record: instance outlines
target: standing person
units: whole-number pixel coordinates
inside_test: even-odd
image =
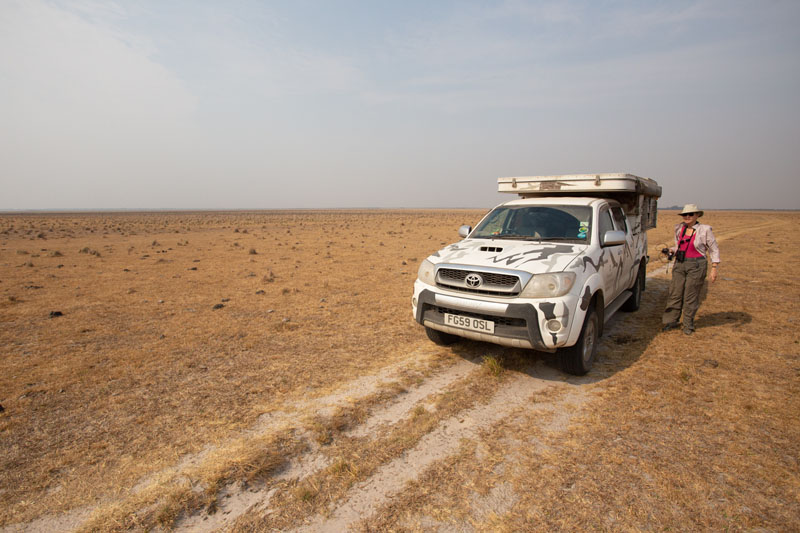
[[[690,336],[695,330],[694,319],[700,303],[700,295],[707,272],[707,261],[706,254],[710,255],[711,265],[710,279],[712,283],[717,279],[720,257],[717,243],[710,226],[698,223],[698,218],[704,214],[695,204],[687,204],[679,214],[683,221],[675,227],[675,246],[669,249],[674,255],[676,263],[674,267],[665,311],[662,318],[663,332],[680,327],[679,320],[683,314],[683,332]]]

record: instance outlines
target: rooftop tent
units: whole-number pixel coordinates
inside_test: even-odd
[[[661,195],[662,189],[654,180],[624,173],[602,173],[600,174],[578,174],[498,178],[498,192],[518,194],[522,198],[578,196],[610,198],[619,202],[629,217],[635,217],[640,224],[633,224],[638,229],[655,229],[657,218],[657,200]]]

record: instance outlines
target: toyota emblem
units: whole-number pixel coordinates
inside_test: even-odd
[[[476,273],[470,273],[466,276],[465,281],[467,286],[473,288],[480,287],[483,283],[483,277]]]

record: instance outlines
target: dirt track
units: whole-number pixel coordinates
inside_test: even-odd
[[[569,427],[570,420],[592,396],[592,384],[598,380],[596,376],[579,377],[567,376],[556,368],[553,360],[536,359],[504,377],[500,386],[485,403],[443,420],[411,449],[379,469],[368,478],[352,486],[343,500],[315,515],[305,517],[304,524],[291,530],[301,532],[347,531],[376,513],[409,483],[415,480],[432,464],[456,454],[465,440],[480,441],[499,422],[533,410],[545,415],[539,419],[540,429],[555,438]],[[312,452],[298,459],[296,466],[280,476],[282,484],[254,490],[231,488],[231,495],[213,516],[197,516],[178,524],[177,531],[213,531],[227,528],[245,513],[265,518],[277,510],[270,506],[270,499],[280,490],[286,490],[328,465],[323,454]],[[430,404],[430,397],[449,388],[472,373],[484,373],[479,360],[459,358],[450,366],[431,376],[416,387],[378,409],[360,425],[349,430],[348,434],[368,434],[379,427],[385,431],[387,426],[410,415],[415,407]],[[626,315],[618,315],[609,322],[607,332],[610,337],[629,329],[630,321]],[[510,506],[517,498],[512,489],[506,487],[501,501],[494,502],[493,512]],[[486,509],[476,505],[472,522],[485,520]],[[466,531],[473,531],[468,519],[456,529]],[[514,468],[513,451],[504,467]],[[415,352],[408,361],[419,361],[420,354]],[[361,392],[366,392],[362,386],[357,386]],[[304,469],[306,463],[314,466]]]
[[[551,388],[561,392],[558,401],[536,407],[563,414],[556,426],[564,428],[568,420],[564,404],[577,405],[583,400],[584,390],[578,385],[589,380],[573,379],[568,381],[556,370],[540,363],[508,377],[489,402],[443,420],[414,447],[350,489],[345,500],[332,509],[327,509],[325,515],[319,515],[297,531],[343,531],[361,519],[370,515],[435,461],[439,461],[456,452],[463,439],[476,439],[485,428],[527,406],[532,394]],[[294,467],[278,476],[281,482],[277,487],[270,486],[255,490],[230,488],[230,495],[212,517],[198,516],[177,524],[179,531],[210,531],[229,525],[250,508],[257,514],[270,515],[270,499],[279,489],[293,486],[328,466],[325,456],[317,450],[298,458]],[[349,429],[348,434],[363,434],[382,429],[408,416],[416,406],[425,405],[431,396],[449,387],[470,373],[482,372],[478,362],[460,358],[450,366],[433,375],[418,386],[378,409],[359,426]],[[554,428],[553,422],[548,422],[548,427]],[[319,408],[334,407],[329,404]],[[414,354],[415,361],[420,354]]]

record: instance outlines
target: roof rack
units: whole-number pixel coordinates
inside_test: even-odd
[[[577,174],[519,177],[504,177],[498,178],[498,192],[519,194],[522,198],[544,196],[575,195],[605,195],[602,193],[629,193],[648,196],[661,197],[662,188],[654,180],[625,173],[601,173],[597,174]]]

